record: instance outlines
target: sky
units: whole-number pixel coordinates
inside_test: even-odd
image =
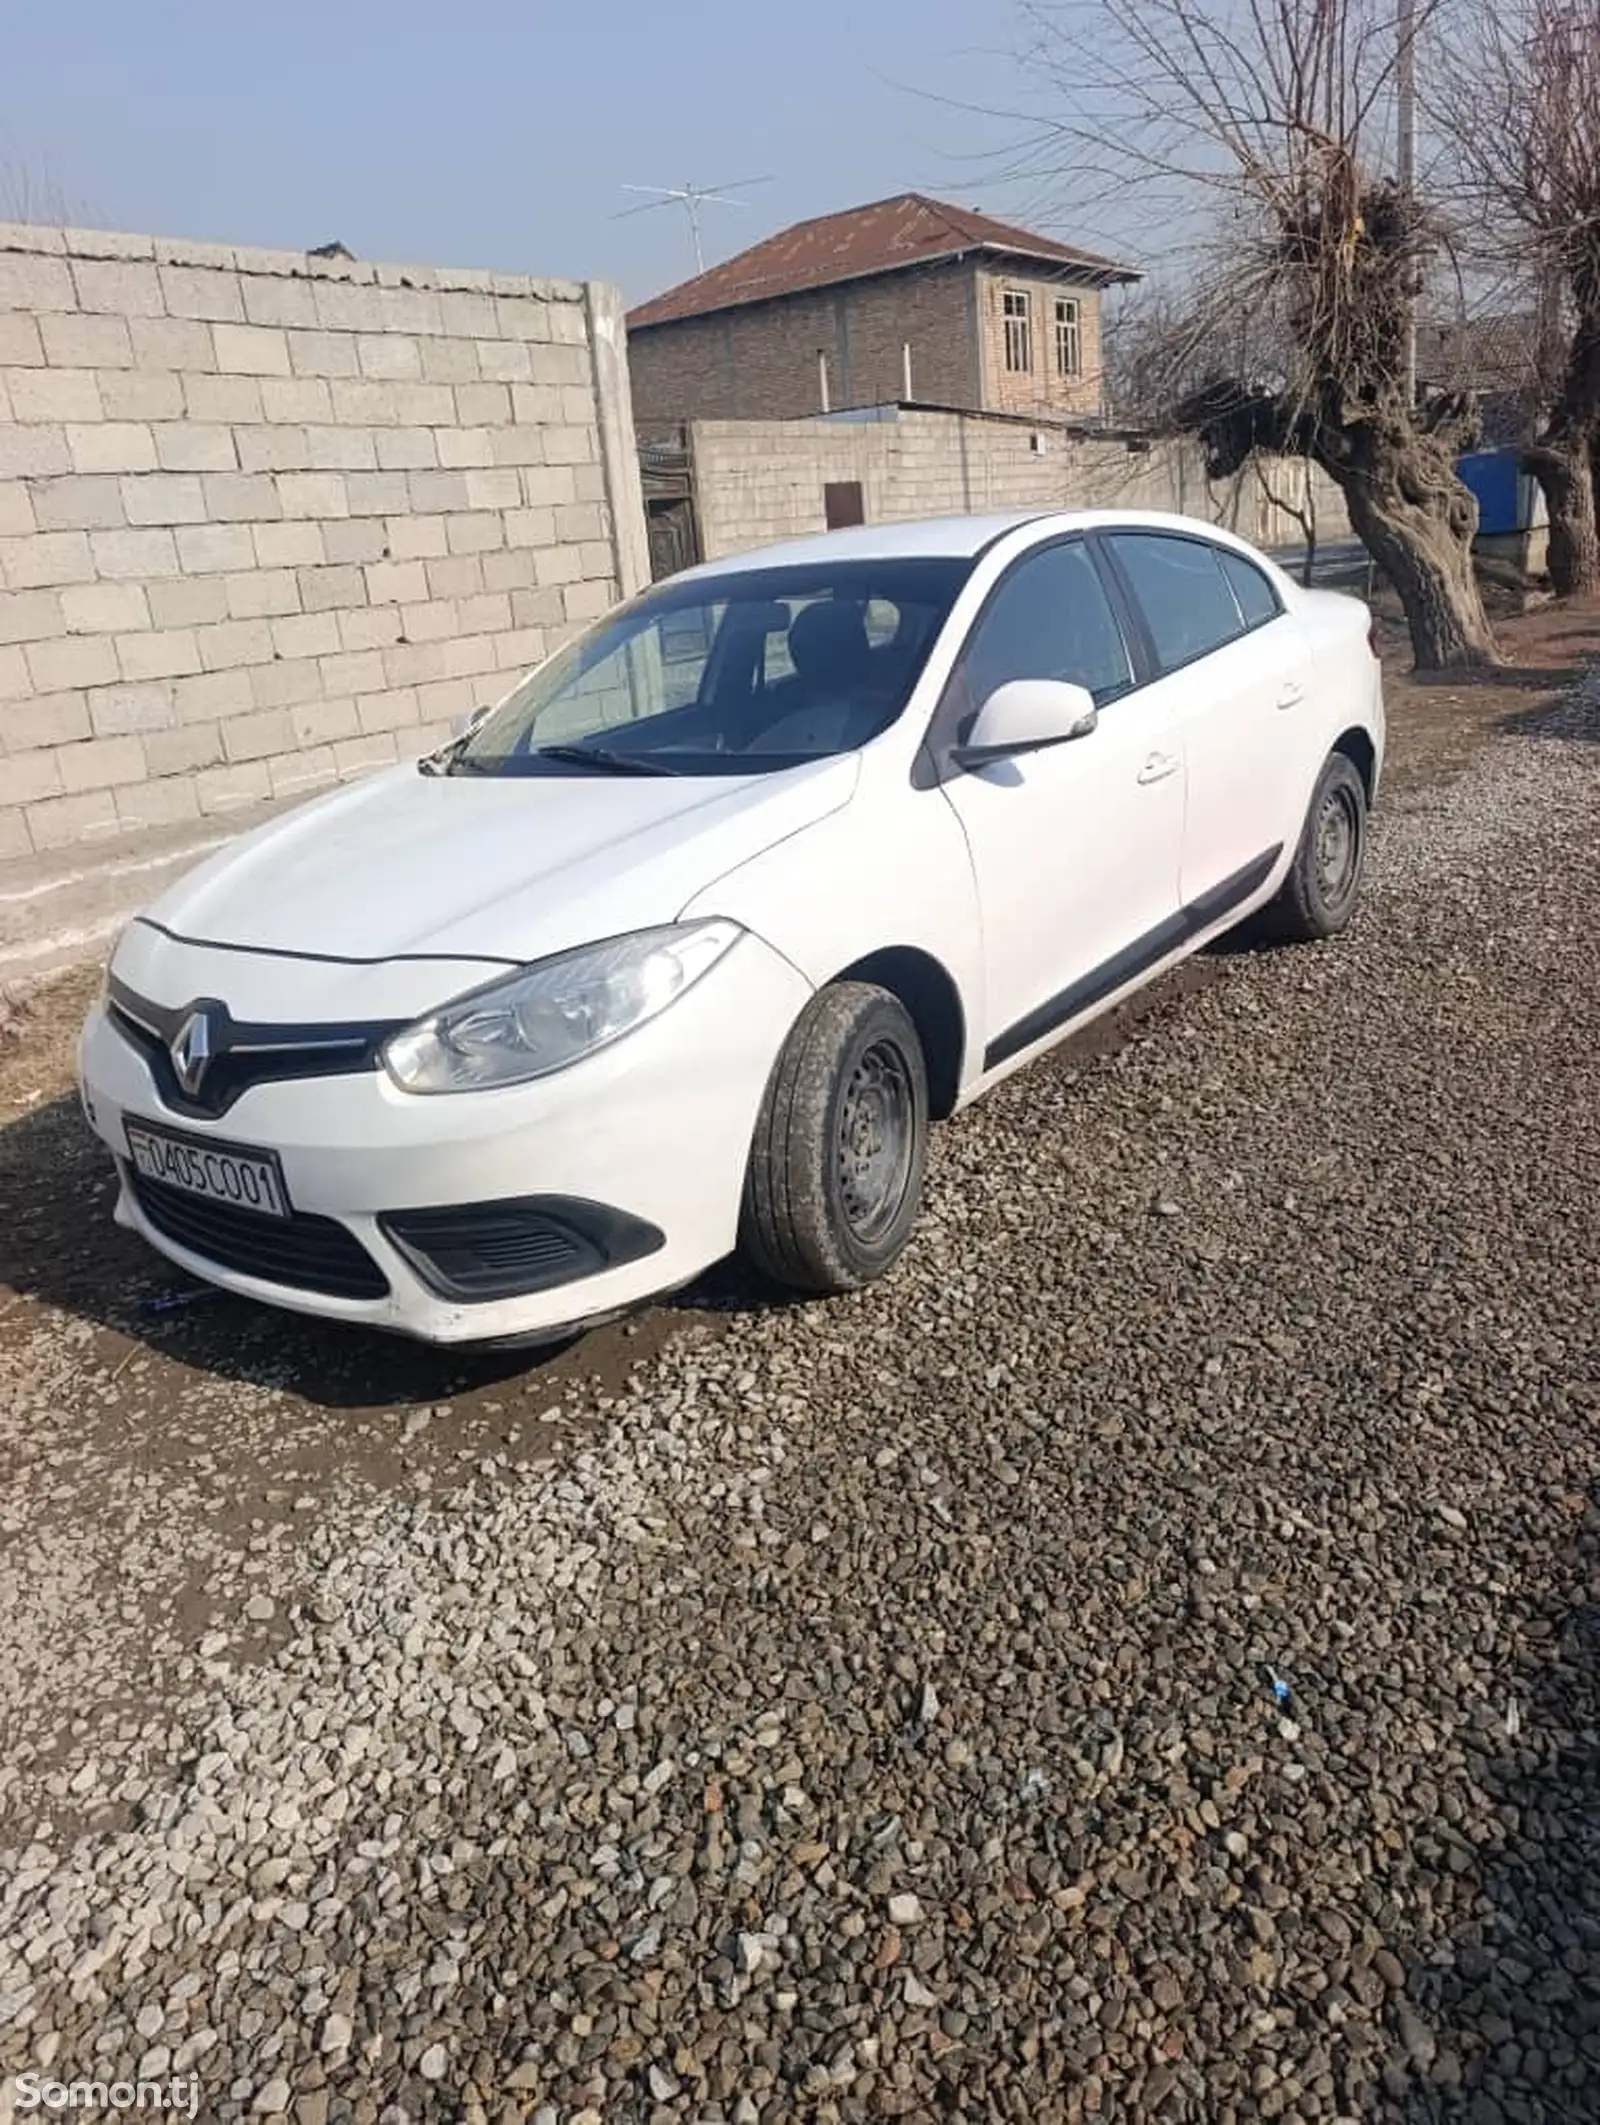
[[[562,0],[57,0],[0,5],[0,198],[23,182],[66,203],[66,218],[87,225],[301,250],[337,238],[361,257],[614,280],[632,303],[693,274],[688,222],[676,204],[617,218],[641,201],[623,186],[733,185],[745,205],[702,208],[702,237],[708,264],[796,221],[912,188],[1011,215],[1075,241],[1104,245],[1106,232],[1068,224],[1003,176],[1014,125],[956,105],[1014,111],[1025,99],[1010,52],[1019,43],[1009,0]]]

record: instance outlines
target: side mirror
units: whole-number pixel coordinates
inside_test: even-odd
[[[981,705],[965,741],[952,750],[957,765],[974,768],[995,761],[1077,740],[1093,733],[1098,726],[1098,712],[1091,693],[1080,685],[1047,679],[1018,679],[1000,685]]]
[[[453,737],[459,741],[473,736],[494,711],[494,704],[484,704],[455,718],[452,725]]]

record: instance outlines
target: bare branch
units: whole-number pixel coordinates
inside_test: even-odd
[[[1430,665],[1482,662],[1494,653],[1470,567],[1475,508],[1452,463],[1470,427],[1469,407],[1444,393],[1413,405],[1406,390],[1408,333],[1428,268],[1448,247],[1445,221],[1400,186],[1383,162],[1401,34],[1393,0],[1237,0],[1226,10],[1206,0],[1023,0],[1026,66],[1037,111],[1020,170],[1036,182],[1052,177],[1071,201],[1113,189],[1187,207],[1188,256],[1178,281],[1131,315],[1121,343],[1109,349],[1121,401],[1202,438],[1212,477],[1231,477],[1258,452],[1287,452],[1312,458],[1343,486],[1352,519],[1405,599],[1419,662]],[[1418,0],[1417,29],[1430,25],[1443,0]]]
[[[1451,46],[1432,98],[1447,143],[1454,195],[1469,218],[1481,256],[1513,271],[1531,291],[1524,313],[1525,461],[1544,487],[1550,524],[1550,571],[1558,591],[1589,589],[1600,583],[1600,534],[1595,521],[1594,462],[1600,439],[1600,0],[1507,0],[1495,9],[1463,14],[1451,24]]]

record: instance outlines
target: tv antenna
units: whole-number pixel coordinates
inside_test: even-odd
[[[625,192],[653,194],[640,205],[624,209],[612,218],[627,218],[632,215],[673,204],[681,204],[687,213],[697,273],[705,270],[700,228],[700,208],[707,203],[725,204],[742,207],[748,203],[731,195],[735,186],[725,185],[703,188],[692,185],[672,188],[634,185],[622,185]],[[769,175],[734,181],[739,189],[773,181]]]

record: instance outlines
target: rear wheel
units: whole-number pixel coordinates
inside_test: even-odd
[[[1294,861],[1280,891],[1263,913],[1262,926],[1268,935],[1287,942],[1325,940],[1345,929],[1358,903],[1366,851],[1368,817],[1364,782],[1354,764],[1343,754],[1330,755],[1316,785]]]
[[[884,1274],[904,1249],[920,1207],[928,1130],[928,1092],[924,1056],[912,1021],[895,996],[873,985],[845,982],[827,988],[812,1000],[787,1039],[767,1087],[751,1148],[740,1225],[741,1246],[750,1260],[777,1283],[820,1295],[857,1288]]]

